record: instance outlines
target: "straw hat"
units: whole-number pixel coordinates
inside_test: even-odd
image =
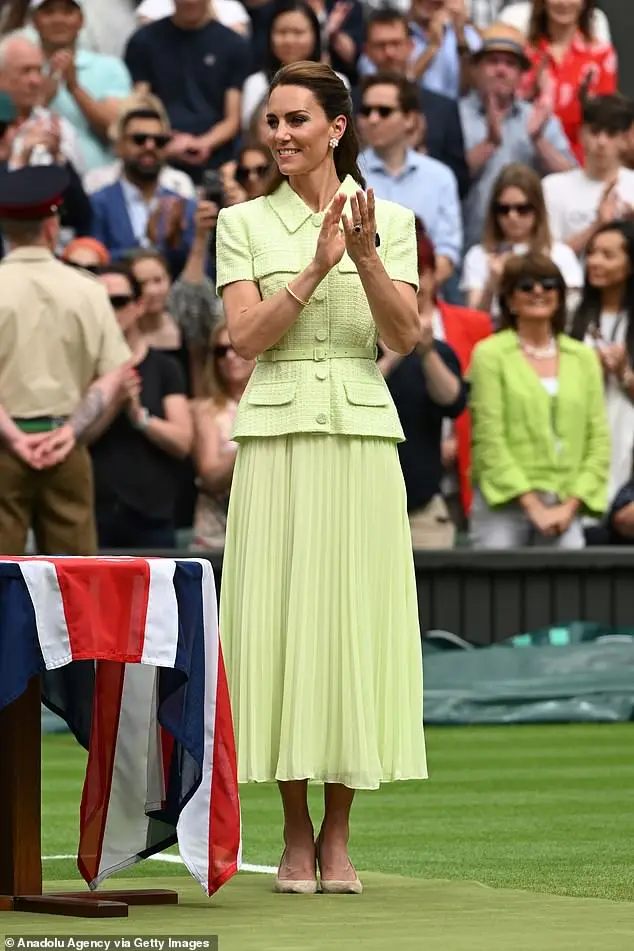
[[[513,27],[502,23],[495,23],[482,32],[482,47],[473,54],[473,60],[478,63],[482,57],[490,53],[503,52],[515,55],[522,69],[529,70],[532,65],[525,52],[525,40],[523,35]]]

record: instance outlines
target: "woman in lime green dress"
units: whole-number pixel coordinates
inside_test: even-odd
[[[276,880],[277,891],[308,893],[321,891],[357,893],[363,889],[348,855],[349,817],[355,789],[377,789],[381,783],[427,777],[422,715],[422,660],[414,570],[404,488],[396,447],[403,435],[396,411],[375,361],[379,334],[389,348],[407,354],[418,342],[416,245],[413,214],[400,206],[364,196],[349,96],[343,83],[327,65],[298,62],[279,71],[272,83],[267,108],[269,143],[278,171],[267,196],[221,211],[217,231],[217,272],[230,338],[240,356],[258,361],[239,408],[232,437],[239,443],[229,509],[220,606],[220,627],[234,715],[240,782],[278,782],[283,804],[285,846]],[[324,783],[324,814],[317,840],[307,803],[308,781]]]

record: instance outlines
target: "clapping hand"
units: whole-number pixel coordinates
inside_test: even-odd
[[[376,255],[376,235],[375,202],[374,191],[370,188],[367,193],[367,198],[360,189],[350,198],[351,220],[345,215],[341,215],[345,238],[345,248],[350,258],[358,267],[373,261]]]
[[[324,217],[318,239],[314,258],[314,262],[320,274],[326,275],[342,258],[347,245],[344,236],[339,227],[346,198],[345,194],[339,193],[334,198]]]
[[[184,199],[172,196],[164,196],[159,199],[157,206],[149,217],[147,228],[147,237],[156,247],[162,239],[173,248],[178,247],[181,242],[186,226],[185,214],[186,208],[186,203]]]
[[[337,0],[334,6],[328,16],[325,27],[325,34],[327,39],[330,39],[340,31],[345,21],[348,17],[353,8],[353,3],[348,0]]]

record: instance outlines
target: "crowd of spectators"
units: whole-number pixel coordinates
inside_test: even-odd
[[[217,208],[261,197],[271,169],[265,106],[267,84],[280,66],[306,59],[329,63],[349,89],[362,150],[359,167],[377,194],[415,212],[419,260],[421,337],[434,336],[432,360],[398,356],[380,344],[379,362],[408,436],[400,451],[415,547],[451,547],[462,537],[477,547],[625,543],[634,538],[634,105],[618,91],[618,63],[607,18],[593,0],[396,0],[388,6],[378,0],[7,0],[0,4],[0,167],[52,162],[68,165],[70,180],[62,211],[61,258],[100,276],[138,367],[138,380],[88,437],[94,462],[99,543],[105,548],[173,548],[182,529],[195,549],[221,548],[236,447],[231,438],[231,421],[254,366],[233,352],[214,285]],[[148,414],[162,421],[150,439],[141,422]]]

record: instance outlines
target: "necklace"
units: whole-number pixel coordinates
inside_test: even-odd
[[[553,338],[545,347],[535,347],[525,342],[518,338],[521,348],[527,356],[531,357],[538,360],[544,360],[551,359],[557,356],[558,349],[556,341]]]

